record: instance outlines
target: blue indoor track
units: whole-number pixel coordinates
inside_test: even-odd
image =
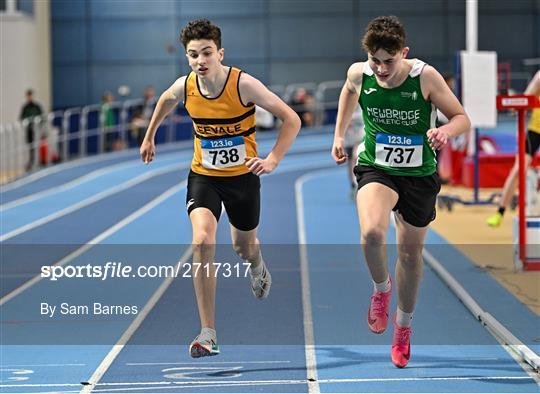
[[[52,167],[1,187],[1,349],[0,392],[312,392],[472,392],[476,393],[521,392],[539,393],[539,376],[517,360],[479,322],[426,264],[413,326],[411,362],[405,369],[396,369],[390,361],[391,326],[383,335],[371,334],[365,321],[372,285],[358,242],[359,232],[355,205],[350,199],[346,168],[336,166],[330,156],[331,129],[303,130],[275,173],[262,177],[261,218],[259,232],[263,254],[274,279],[269,299],[258,301],[252,296],[244,268],[231,249],[228,223],[225,212],[218,226],[216,262],[229,264],[229,278],[224,267],[219,275],[216,314],[220,356],[191,360],[187,347],[200,328],[192,281],[185,263],[190,261],[191,226],[185,209],[186,181],[192,154],[191,141],[158,148],[155,160],[147,166],[141,163],[136,150],[94,157]],[[476,269],[472,262],[438,233],[429,232],[426,248],[477,302],[538,355],[539,318],[487,274]],[[178,267],[177,277],[144,278],[129,274],[127,278],[41,278],[42,266],[104,266],[106,262],[122,263],[134,269],[151,265]],[[93,304],[136,307],[137,313],[95,314]],[[265,156],[274,144],[275,133],[258,133],[260,154]],[[391,273],[395,259],[395,233],[392,227],[387,242]],[[60,305],[91,306],[88,315],[82,307],[72,314],[60,314]],[[58,307],[53,317],[42,312],[44,304]]]

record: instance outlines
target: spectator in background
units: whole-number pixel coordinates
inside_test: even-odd
[[[155,91],[152,85],[148,85],[145,89],[143,98],[144,98],[143,108],[142,110],[142,114],[147,121],[149,122],[150,119],[152,115],[155,102],[154,101],[155,95]]]
[[[354,111],[349,125],[345,132],[344,143],[345,152],[347,156],[347,163],[348,161],[347,170],[351,189],[350,192],[350,199],[355,201],[356,197],[357,186],[356,177],[354,173],[354,167],[357,163],[358,147],[364,136],[364,126],[361,107],[358,105]]]
[[[518,184],[519,166],[519,155],[517,155],[513,166],[505,181],[501,197],[499,204],[498,211],[487,219],[486,224],[491,227],[495,228],[501,225],[506,208],[510,202]],[[540,108],[537,108],[532,111],[528,126],[528,130],[526,138],[525,154],[525,167],[528,168],[531,164],[533,157],[540,147]],[[538,70],[528,85],[524,93],[526,95],[532,95],[540,97],[540,70]]]
[[[104,139],[105,143],[104,150],[107,152],[115,150],[117,137],[114,131],[114,127],[116,126],[116,118],[114,112],[111,107],[111,103],[114,101],[114,97],[110,91],[105,91],[102,97],[102,100],[100,112],[100,123],[102,126],[102,131],[104,135]]]
[[[302,123],[302,127],[314,126],[315,122],[314,109],[315,99],[307,92],[305,88],[298,88],[295,92],[291,101],[291,106],[296,112],[300,118]]]
[[[26,101],[25,105],[21,108],[20,120],[28,119],[28,125],[26,129],[26,141],[29,146],[29,158],[27,163],[26,170],[29,171],[32,167],[34,163],[35,155],[34,142],[36,139],[35,133],[37,132],[34,128],[34,123],[33,121],[36,116],[42,115],[42,109],[40,105],[33,100],[33,90],[29,88],[26,92]]]
[[[137,146],[140,146],[142,143],[146,129],[148,125],[153,112],[154,104],[155,91],[152,85],[148,85],[145,89],[143,96],[143,104],[135,109],[132,116],[129,126],[130,133],[131,139],[137,142]]]
[[[138,108],[134,111],[129,127],[131,140],[137,142],[137,146],[140,146],[142,143],[148,122],[144,115],[143,111]]]

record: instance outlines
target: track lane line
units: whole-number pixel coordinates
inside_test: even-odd
[[[10,231],[7,233],[0,236],[0,242],[3,242],[30,230],[69,214],[110,196],[130,188],[147,180],[155,176],[184,169],[189,167],[189,165],[183,164],[184,165],[174,164],[149,171],[137,177],[131,179],[118,185],[103,191],[99,193],[46,216]]]

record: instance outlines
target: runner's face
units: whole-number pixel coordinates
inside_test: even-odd
[[[192,40],[187,44],[186,55],[191,69],[201,77],[206,77],[213,74],[218,70],[222,60],[224,52],[223,48],[218,50],[216,45],[213,40],[202,39],[200,40]]]
[[[389,83],[399,72],[402,61],[406,56],[410,48],[406,47],[392,55],[382,48],[373,53],[369,53],[368,58],[369,65],[375,74],[378,82]]]

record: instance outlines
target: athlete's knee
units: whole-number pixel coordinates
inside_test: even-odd
[[[404,269],[409,269],[414,270],[419,269],[422,265],[423,261],[422,254],[422,245],[413,245],[415,246],[408,245],[404,246],[402,245],[398,247],[398,259]]]
[[[194,248],[201,248],[206,246],[215,244],[215,237],[210,232],[206,231],[197,231],[197,232],[193,234],[193,237],[192,244]]]
[[[383,228],[379,227],[373,227],[368,229],[362,233],[362,242],[367,245],[381,245],[385,243],[386,239],[386,232]]]

